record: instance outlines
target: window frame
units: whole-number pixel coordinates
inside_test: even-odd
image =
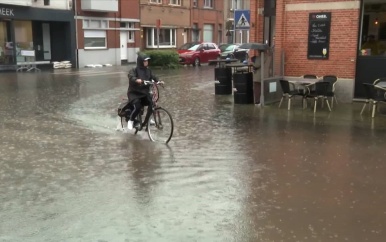
[[[204,0],[204,8],[209,8],[213,9],[214,7],[214,1],[212,0]]]
[[[162,0],[149,0],[149,3],[158,4],[162,4]]]
[[[107,35],[106,30],[84,30],[84,35],[83,33],[84,41],[84,49],[87,50],[108,49],[107,48]],[[99,39],[103,39],[104,41],[104,46],[94,46],[96,47],[90,46],[86,46],[86,41],[88,38]]]
[[[169,5],[177,6],[181,6],[182,4],[182,0],[169,0]],[[172,2],[176,2],[177,3],[172,3]]]
[[[156,42],[157,28],[154,27],[150,27],[146,29],[146,48],[158,48],[158,46]],[[170,44],[168,45],[159,45],[159,48],[176,48],[177,46],[177,29],[175,28],[160,28],[160,30],[166,30],[166,29],[170,31]],[[151,44],[149,44],[149,38],[151,38]],[[151,36],[148,35],[151,34]],[[148,32],[151,31],[150,33]],[[174,41],[174,45],[173,43]]]

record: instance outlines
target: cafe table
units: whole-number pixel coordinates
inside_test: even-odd
[[[322,79],[309,78],[299,77],[288,76],[284,76],[283,78],[284,80],[288,80],[289,82],[294,84],[297,88],[299,90],[306,88],[310,91],[310,87],[316,83],[317,82],[322,81]]]

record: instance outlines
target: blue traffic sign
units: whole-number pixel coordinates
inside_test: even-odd
[[[234,13],[234,22],[235,30],[249,30],[250,28],[250,10],[235,10]]]

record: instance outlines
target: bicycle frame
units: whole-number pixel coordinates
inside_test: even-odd
[[[143,122],[142,121],[142,110],[138,116],[138,118],[141,123],[140,128],[137,130],[140,131],[144,128],[142,127],[146,127],[149,120],[151,116],[154,112],[157,107],[158,107],[158,102],[157,104],[158,98],[159,98],[157,85],[161,85],[159,84],[158,84],[153,81],[145,81],[144,84],[147,85],[151,85],[150,89],[149,90],[149,95],[152,95],[151,102],[148,106],[147,112],[145,118]]]

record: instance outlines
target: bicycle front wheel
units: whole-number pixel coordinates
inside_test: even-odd
[[[149,138],[153,141],[156,142],[168,143],[172,137],[174,128],[173,120],[171,116],[168,111],[160,107],[159,107],[154,110],[154,111],[150,117],[150,118],[147,125],[147,130]]]

